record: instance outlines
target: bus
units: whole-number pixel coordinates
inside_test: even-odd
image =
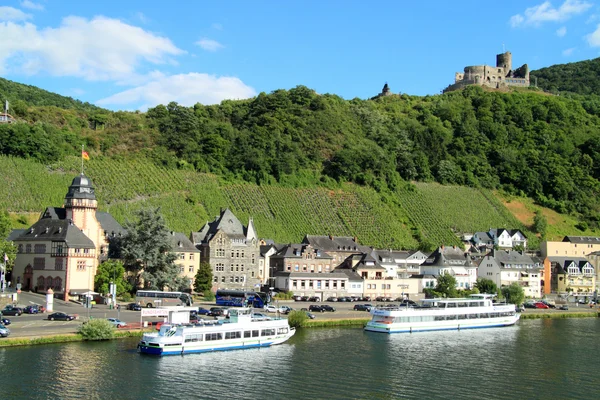
[[[223,306],[238,307],[242,307],[246,305],[256,308],[262,308],[269,303],[270,297],[267,293],[238,290],[223,290],[219,289],[216,293],[216,305]]]
[[[140,306],[149,308],[163,306],[190,306],[193,304],[193,300],[190,294],[182,292],[172,292],[149,290],[138,290],[136,294],[136,301]]]

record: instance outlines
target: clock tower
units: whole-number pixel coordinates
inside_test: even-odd
[[[86,236],[93,241],[96,247],[96,254],[100,254],[100,248],[103,237],[101,231],[101,227],[96,217],[97,206],[98,207],[94,188],[91,180],[82,173],[73,179],[65,199],[66,218],[72,221],[74,225],[81,229]]]

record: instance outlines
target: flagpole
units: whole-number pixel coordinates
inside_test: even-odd
[[[81,148],[81,173],[83,176],[84,172],[84,159],[83,154],[84,150],[84,146],[82,143]]]

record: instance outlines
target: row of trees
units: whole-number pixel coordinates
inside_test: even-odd
[[[525,295],[522,287],[517,283],[502,287],[500,291],[495,283],[491,280],[484,278],[478,278],[473,290],[458,290],[456,278],[449,273],[445,273],[437,277],[437,284],[435,289],[425,289],[426,294],[431,297],[444,297],[449,298],[464,297],[474,293],[484,293],[488,294],[501,295],[507,302],[519,305],[523,303],[525,299]]]

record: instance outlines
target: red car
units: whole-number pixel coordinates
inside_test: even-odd
[[[542,302],[536,302],[535,304],[535,308],[542,309],[549,309],[550,307],[546,304]]]

